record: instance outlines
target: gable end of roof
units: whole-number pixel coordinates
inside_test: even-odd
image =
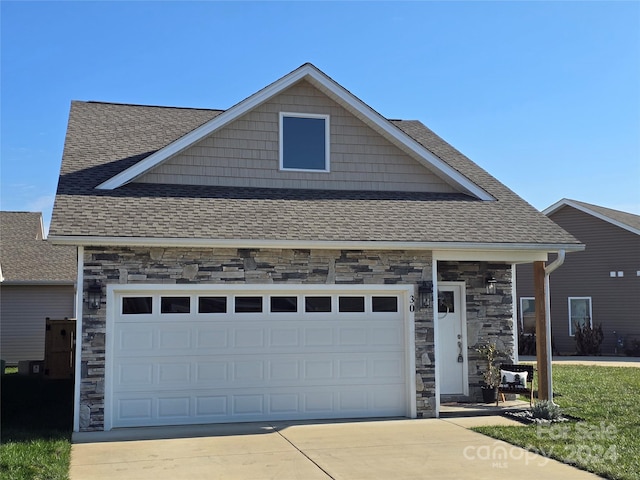
[[[640,215],[635,215],[630,213],[590,204],[569,199],[562,199],[541,212],[548,216],[567,206],[575,209],[640,236]]]
[[[475,183],[432,153],[417,141],[356,97],[325,74],[312,65],[307,63],[210,120],[202,125],[98,185],[96,188],[102,190],[112,190],[127,184],[156,166],[184,150],[203,138],[221,128],[295,84],[303,79],[308,81],[323,92],[350,109],[354,114],[386,136],[416,154],[421,163],[466,193],[480,200],[491,201],[496,199]]]

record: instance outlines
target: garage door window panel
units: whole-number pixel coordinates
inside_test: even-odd
[[[235,297],[235,313],[262,313],[263,309],[263,298],[258,296],[257,297],[251,296],[252,297],[246,296],[248,297]]]
[[[152,297],[122,297],[122,315],[128,315],[151,314],[153,313],[152,303]]]
[[[305,313],[328,313],[332,311],[332,296],[306,296],[305,299]]]
[[[272,296],[270,299],[270,311],[273,313],[296,313],[298,310],[298,298],[294,296]]]
[[[360,313],[365,312],[365,300],[364,296],[340,296],[339,299],[339,312],[343,313],[350,312],[358,312]]]
[[[227,297],[210,297],[199,297],[198,302],[198,313],[227,313]]]
[[[161,297],[161,314],[186,314],[190,313],[190,297],[176,297],[173,296],[169,297]]]
[[[372,296],[372,312],[398,312],[398,298],[394,296]]]

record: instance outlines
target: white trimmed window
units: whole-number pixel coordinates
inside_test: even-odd
[[[280,112],[279,132],[280,170],[286,170],[320,172],[329,172],[330,140],[329,115],[290,113]]]
[[[591,297],[569,297],[568,300],[569,322],[569,335],[574,336],[577,327],[587,325],[592,328],[592,306]]]
[[[520,297],[520,332],[528,334],[535,334],[535,327],[536,323],[535,316],[535,297]]]

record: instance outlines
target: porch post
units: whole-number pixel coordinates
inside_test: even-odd
[[[545,262],[541,261],[535,261],[533,265],[535,300],[536,334],[536,347],[538,374],[538,400],[550,400],[549,395],[549,389],[548,374],[550,367],[548,364],[548,352],[547,331],[546,324],[550,320],[546,318],[545,283]]]

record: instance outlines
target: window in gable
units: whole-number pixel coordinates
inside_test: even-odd
[[[286,113],[280,112],[280,170],[287,170],[329,172],[329,115]]]

